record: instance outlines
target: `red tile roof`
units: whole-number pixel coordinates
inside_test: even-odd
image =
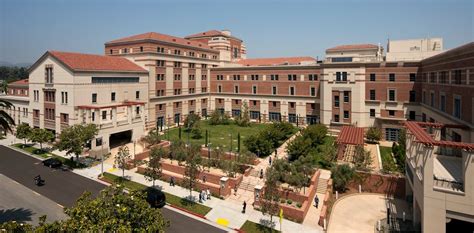
[[[338,145],[339,144],[346,144],[359,145],[363,145],[364,143],[364,129],[359,127],[349,126],[343,126],[339,135],[336,141]]]
[[[222,31],[216,30],[208,30],[210,31],[202,32],[190,35],[184,37],[185,39],[196,38],[206,37],[221,36],[231,38],[233,38],[241,41],[242,40],[234,36],[230,36],[226,34],[225,35]]]
[[[378,45],[370,44],[354,44],[350,45],[342,45],[330,48],[325,51],[332,51],[349,50],[356,50],[373,49],[377,49],[378,47]]]
[[[129,60],[125,58],[99,55],[76,53],[68,52],[52,51],[48,51],[49,54],[58,60],[71,69],[75,71],[109,71],[142,72],[148,72],[138,65]]]
[[[268,66],[283,65],[287,64],[288,65],[298,65],[302,63],[303,62],[316,62],[316,59],[315,59],[311,57],[279,57],[275,58],[266,58],[246,59],[242,59],[236,62],[244,66]]]
[[[106,45],[118,43],[133,42],[141,41],[146,40],[151,40],[160,42],[160,41],[168,43],[176,44],[184,46],[188,46],[203,49],[211,50],[211,48],[206,44],[182,38],[164,34],[153,32],[149,32],[145,33],[122,38],[110,41],[105,43]]]
[[[415,136],[416,140],[416,142],[421,143],[427,146],[439,146],[457,148],[466,150],[470,151],[474,151],[474,143],[455,142],[451,141],[437,141],[430,136],[421,126],[422,125],[428,125],[424,122],[420,122],[408,121],[404,123],[409,132]]]
[[[23,86],[27,86],[29,84],[28,79],[24,79],[16,81],[15,81],[8,84],[9,85]]]

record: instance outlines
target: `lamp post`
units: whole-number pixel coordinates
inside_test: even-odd
[[[101,159],[101,174],[105,173],[104,172],[104,166],[103,168],[104,162],[104,153],[103,146],[105,142],[102,142],[101,149],[101,156],[102,154]]]
[[[232,134],[228,134],[230,135],[230,154],[232,157]]]
[[[211,144],[213,143],[208,143],[207,147],[208,145],[208,170],[210,173],[211,159]]]

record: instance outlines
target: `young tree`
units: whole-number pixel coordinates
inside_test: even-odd
[[[196,122],[191,129],[191,136],[193,139],[197,139],[202,138],[202,132],[199,122]]]
[[[126,146],[121,146],[120,148],[119,146],[118,152],[115,158],[115,162],[122,171],[122,177],[124,177],[124,171],[127,166],[127,163],[131,158],[129,150],[130,149]]]
[[[328,130],[326,126],[322,124],[313,124],[315,125],[310,125],[302,131],[302,135],[304,138],[308,138],[311,139],[312,146],[316,147],[317,146],[323,144],[328,132]]]
[[[12,132],[11,126],[15,125],[14,119],[3,109],[10,109],[13,105],[9,102],[5,100],[0,100],[0,129],[2,129],[6,135],[7,132]]]
[[[191,146],[188,151],[187,160],[186,158],[185,172],[183,182],[184,187],[189,189],[190,191],[190,199],[192,196],[192,190],[195,188],[198,181],[198,177],[202,170],[201,161],[202,159],[199,153],[200,153],[200,148],[195,146]]]
[[[369,171],[371,169],[370,165],[372,164],[372,160],[371,156],[370,151],[365,150],[363,146],[357,146],[354,154],[353,160],[355,168],[359,170]]]
[[[24,123],[22,123],[16,127],[16,137],[19,139],[23,139],[24,141],[24,147],[26,144],[27,140],[29,137],[32,131],[32,129],[28,124]]]
[[[292,141],[288,143],[286,150],[287,150],[288,158],[291,161],[297,160],[299,157],[308,155],[310,152],[312,148],[311,144],[311,140],[312,139],[301,136],[297,136],[297,137],[292,140]]]
[[[235,121],[236,125],[243,127],[247,127],[250,126],[250,118],[248,109],[248,105],[246,101],[244,101],[242,106],[241,109],[241,113],[240,115],[236,117]]]
[[[158,130],[157,129],[153,129],[148,133],[149,134],[140,139],[142,140],[140,141],[144,142],[147,146],[147,148],[149,148],[160,143],[161,141],[161,137]]]
[[[335,190],[342,192],[346,191],[346,186],[352,179],[355,173],[353,168],[346,164],[341,164],[343,165],[338,165],[332,168],[331,171],[331,179],[332,177]]]
[[[382,135],[382,133],[379,128],[373,126],[371,127],[370,127],[366,133],[366,136],[367,140],[373,143],[378,143],[379,140],[380,142]]]
[[[278,189],[279,185],[279,181],[277,171],[275,171],[272,167],[268,167],[266,171],[266,175],[265,186],[261,202],[260,201],[262,215],[263,214],[269,214],[270,216],[270,221],[273,222],[273,216],[277,215],[279,211],[279,199],[280,197]]]
[[[181,166],[181,163],[186,160],[187,155],[187,151],[185,143],[181,140],[179,140],[173,142],[170,147],[170,154],[172,158],[173,159],[177,160],[179,165]]]
[[[237,140],[237,152],[240,153],[241,141],[240,131],[239,133],[238,131]]]
[[[200,116],[194,113],[190,113],[184,121],[183,125],[184,125],[186,133],[187,132],[191,130],[192,130],[195,125],[198,124],[201,119]]]
[[[67,155],[75,155],[77,161],[79,156],[83,151],[87,144],[96,136],[98,132],[98,127],[94,124],[89,124],[85,125],[73,125],[61,131],[61,133],[59,136],[59,142],[54,146],[59,150],[64,151],[65,149]]]
[[[39,143],[40,145],[40,150],[43,151],[43,149],[42,144],[50,141],[54,139],[54,136],[52,132],[46,129],[34,128],[29,135],[30,136],[29,138],[32,142]]]
[[[146,179],[153,182],[153,188],[155,185],[155,180],[159,179],[162,175],[161,160],[164,157],[166,153],[163,148],[152,148],[150,154],[148,163],[144,175]]]

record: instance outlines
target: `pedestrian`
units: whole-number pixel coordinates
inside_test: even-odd
[[[234,194],[236,197],[237,193],[237,184],[235,184],[234,189]]]
[[[203,200],[204,202],[207,198],[206,197],[206,192],[203,190],[205,189],[201,190],[202,201]]]
[[[319,199],[317,195],[315,195],[315,200],[314,198],[315,203],[315,207],[318,208],[319,203]]]
[[[263,179],[263,167],[260,171],[260,179]]]
[[[202,192],[200,192],[199,195],[199,203],[202,203]]]
[[[271,166],[272,161],[271,154],[269,157],[269,163]]]
[[[208,187],[207,192],[207,199],[210,200],[211,198],[211,193]]]
[[[243,203],[243,208],[242,213],[244,213],[245,215],[246,207],[247,204],[245,200]]]
[[[206,175],[203,175],[203,179],[202,177],[203,183],[206,183]]]

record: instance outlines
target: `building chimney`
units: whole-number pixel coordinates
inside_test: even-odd
[[[227,29],[224,29],[220,31],[224,34],[224,35],[231,36],[231,31]]]

